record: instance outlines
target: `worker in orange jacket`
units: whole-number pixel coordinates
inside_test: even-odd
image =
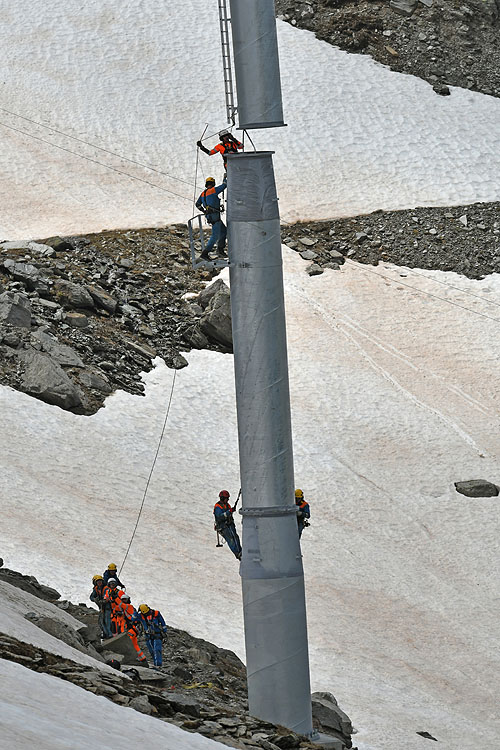
[[[124,627],[137,653],[139,662],[147,662],[147,658],[139,646],[137,636],[138,634],[137,625],[138,614],[130,602],[130,597],[126,594],[119,598],[118,606]]]
[[[236,153],[244,148],[243,143],[234,138],[230,132],[226,130],[222,130],[219,134],[220,143],[210,150],[203,145],[201,141],[197,141],[197,146],[208,155],[212,155],[218,153],[220,153],[223,159],[225,171],[227,167],[227,155],[231,153]]]
[[[115,634],[120,633],[124,631],[124,626],[123,619],[121,615],[120,600],[123,596],[127,596],[123,590],[118,589],[117,579],[111,578],[108,581],[107,591],[104,596],[104,601],[111,603],[111,616],[112,628]]]

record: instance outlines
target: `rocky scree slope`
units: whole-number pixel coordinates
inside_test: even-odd
[[[438,94],[449,95],[449,85],[470,89],[500,97],[500,0],[276,0],[276,9],[279,17],[295,26],[313,31],[318,38],[349,52],[368,54],[393,70],[417,76],[429,82]]]
[[[164,649],[164,666],[157,672],[136,665],[119,653],[113,653],[108,641],[105,649],[99,638],[98,615],[96,610],[85,605],[62,601],[57,591],[41,584],[33,577],[0,567],[0,579],[64,610],[82,623],[82,628],[76,631],[55,617],[37,617],[33,612],[26,612],[25,617],[46,632],[103,662],[121,663],[121,669],[111,672],[80,664],[0,632],[0,657],[20,664],[29,669],[50,674],[119,704],[174,724],[187,731],[196,732],[239,750],[284,750],[288,748],[321,749],[321,745],[311,743],[304,737],[279,726],[253,718],[248,714],[245,667],[234,653],[192,636],[186,632],[170,627]],[[352,748],[352,725],[348,717],[338,706],[334,697],[328,693],[314,693],[313,698],[314,723],[316,728],[330,734],[336,750]],[[141,636],[143,650],[147,651]]]
[[[81,414],[93,414],[116,388],[142,395],[141,371],[150,370],[154,356],[162,356],[170,367],[181,368],[188,364],[181,352],[196,348],[232,352],[232,339],[229,289],[220,278],[208,286],[215,272],[191,269],[184,226],[163,229],[105,232],[88,236],[46,239],[43,243],[17,242],[0,244],[0,382],[60,407]],[[401,211],[380,212],[337,220],[288,224],[282,227],[283,241],[310,263],[304,270],[311,275],[322,274],[325,268],[336,270],[351,260],[373,265],[386,261],[401,266],[457,272],[476,280],[500,270],[500,203],[492,203],[444,208],[425,207]]]
[[[151,369],[153,359],[160,355],[170,367],[181,368],[188,364],[181,352],[196,348],[232,351],[228,288],[215,299],[213,294],[199,298],[205,307],[185,301],[184,295],[196,297],[214,273],[204,270],[192,271],[185,228],[174,226],[163,229],[111,232],[75,237],[51,238],[34,242],[5,242],[0,244],[0,382],[77,414],[92,414],[101,406],[106,396],[118,388],[138,395],[144,391],[140,373]]]
[[[481,279],[492,273],[500,273],[500,203],[491,203],[446,208],[417,208],[409,210],[388,212],[377,211],[370,214],[330,221],[306,222],[286,225],[282,231],[283,242],[312,263],[307,269],[309,275],[318,275],[326,268],[337,269],[348,260],[373,265],[383,262],[389,262],[399,266],[456,272],[473,279]]]

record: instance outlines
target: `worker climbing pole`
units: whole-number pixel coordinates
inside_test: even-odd
[[[235,504],[232,508],[229,502],[230,494],[227,490],[222,490],[219,494],[219,499],[214,508],[214,517],[215,519],[214,528],[217,534],[217,547],[223,546],[220,542],[221,535],[237,559],[240,560],[242,551],[239,537],[236,530],[233,515],[235,513],[241,494],[241,488]]]
[[[201,194],[196,202],[196,207],[202,211],[208,224],[212,227],[211,235],[207,244],[202,250],[199,261],[206,261],[210,262],[211,259],[209,254],[216,244],[217,246],[217,258],[226,258],[225,249],[227,230],[221,215],[224,210],[224,207],[220,200],[220,196],[225,190],[227,185],[225,180],[221,185],[215,186],[215,177],[207,177],[205,184],[205,189]]]

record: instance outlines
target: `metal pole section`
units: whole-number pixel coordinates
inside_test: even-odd
[[[237,92],[239,128],[246,129],[277,127],[284,126],[275,13],[274,0],[230,0],[233,52]]]
[[[250,152],[228,156],[228,216],[232,321],[242,498],[243,554],[240,571],[243,591],[249,708],[250,714],[307,735],[312,735],[312,723],[304,580],[294,498],[293,459],[279,214],[271,152]]]

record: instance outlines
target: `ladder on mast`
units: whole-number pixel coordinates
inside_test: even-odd
[[[226,109],[228,122],[235,124],[235,116],[237,108],[234,102],[234,97],[233,82],[231,60],[231,53],[229,31],[230,18],[228,15],[227,4],[227,0],[218,0],[221,41],[223,67]]]

